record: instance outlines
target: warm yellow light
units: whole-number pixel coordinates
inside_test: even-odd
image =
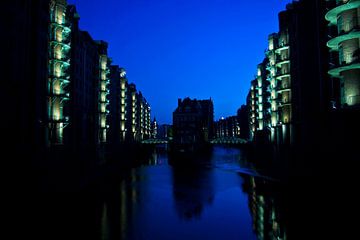
[[[58,28],[56,31],[56,39],[58,42],[62,42],[63,40],[63,36],[62,29]]]
[[[102,81],[101,82],[101,89],[102,91],[106,91],[106,83]]]
[[[107,57],[106,56],[102,56],[101,59],[101,68],[102,70],[106,70],[107,64]]]
[[[61,88],[60,81],[54,81],[53,86],[53,93],[56,94],[61,94]]]
[[[106,118],[102,116],[101,119],[101,127],[104,128],[106,127]]]

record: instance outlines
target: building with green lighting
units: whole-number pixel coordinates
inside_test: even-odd
[[[81,148],[85,152],[91,149],[96,149],[98,145],[104,144],[108,142],[109,115],[109,88],[110,80],[109,76],[110,72],[109,68],[111,61],[107,53],[108,44],[103,41],[94,41],[88,32],[79,30],[79,21],[80,18],[74,5],[67,5],[66,0],[57,0],[50,3],[50,19],[48,52],[49,52],[48,68],[49,72],[48,85],[48,117],[47,138],[48,146],[53,147],[58,146],[73,151],[80,151]]]
[[[249,132],[249,139],[252,140],[254,139],[254,134],[255,136],[257,122],[256,117],[256,110],[257,106],[256,101],[257,103],[256,92],[257,80],[252,80],[250,85],[250,89],[248,94],[247,97],[248,114]]]
[[[137,132],[136,139],[138,140],[149,139],[151,134],[150,130],[151,130],[150,106],[147,101],[145,97],[142,94],[140,90],[136,95],[137,105],[136,110],[137,108],[136,116],[136,120],[137,120],[136,124]]]
[[[300,0],[288,4],[285,11],[279,12],[279,31],[269,35],[265,59],[257,68],[257,76],[251,82],[247,99],[247,103],[250,138],[257,146],[268,142],[276,153],[286,153],[286,164],[299,171],[315,166],[319,168],[335,163],[339,158],[354,159],[357,144],[349,139],[356,139],[360,134],[360,129],[358,125],[360,113],[360,67],[359,63],[360,41],[360,0],[316,0],[312,1]],[[305,160],[309,156],[315,154],[328,157],[326,162],[320,159],[316,161]]]
[[[333,107],[350,107],[360,105],[360,0],[335,0],[333,1],[328,1],[328,10],[325,16],[326,19],[329,23],[329,38],[327,45],[330,51],[330,60],[331,65],[328,73],[331,77],[333,82],[338,85],[337,93],[338,99],[334,99],[336,105]]]
[[[58,0],[56,1],[51,1],[50,6],[49,46],[49,60],[48,64],[49,74],[47,91],[48,97],[48,141],[49,145],[59,145],[64,144],[64,132],[69,123],[69,106],[70,92],[69,87],[71,80],[71,74],[70,70],[71,60],[71,26],[70,17],[68,13],[68,8],[66,0]]]
[[[125,69],[116,65],[110,66],[111,72],[110,77],[111,81],[110,88],[110,126],[109,130],[110,142],[115,146],[123,143],[136,142],[150,138],[151,132],[151,125],[150,121],[151,109],[149,104],[141,92],[138,92],[134,83],[128,83]]]
[[[97,41],[98,46],[99,50],[99,90],[98,99],[99,103],[98,107],[99,117],[99,143],[106,143],[108,138],[109,118],[109,103],[108,96],[110,92],[109,86],[110,82],[110,68],[111,60],[108,56],[107,52],[108,44],[103,41]]]

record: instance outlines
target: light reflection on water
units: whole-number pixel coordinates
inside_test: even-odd
[[[242,172],[254,173],[247,162],[244,154],[238,149],[216,147],[210,159],[202,165],[179,167],[174,167],[170,165],[165,151],[154,151],[149,158],[137,167],[127,171],[114,169],[111,174],[106,174],[87,189],[80,193],[59,195],[43,200],[47,205],[38,204],[42,210],[35,213],[41,220],[35,224],[43,227],[40,235],[35,229],[36,236],[51,239],[151,239],[240,239],[284,239],[285,233],[274,197],[267,191],[267,187],[274,188],[265,180]]]
[[[150,158],[139,167],[134,169],[120,181],[120,200],[111,203],[116,206],[107,207],[106,212],[120,204],[120,214],[107,215],[107,225],[103,229],[103,239],[115,239],[114,236],[124,239],[219,239],[223,238],[230,239],[256,239],[255,231],[259,232],[253,223],[254,214],[249,208],[257,204],[252,202],[250,196],[251,190],[244,191],[244,184],[249,184],[243,179],[250,177],[246,175],[240,175],[239,172],[251,172],[240,150],[220,147],[214,149],[211,159],[202,166],[180,167],[173,167],[168,164],[167,154],[163,153],[153,153]],[[117,235],[118,228],[108,228],[115,223],[122,228]],[[109,195],[116,194],[116,189]],[[104,206],[110,206],[110,202]]]

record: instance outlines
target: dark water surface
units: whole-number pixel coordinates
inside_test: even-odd
[[[139,166],[126,171],[111,169],[111,173],[106,174],[85,190],[81,192],[48,194],[37,196],[26,196],[28,204],[33,199],[28,215],[20,220],[26,227],[22,229],[27,235],[47,239],[182,239],[244,239],[248,240],[257,239],[285,239],[286,232],[282,224],[281,214],[277,205],[276,200],[274,183],[260,176],[250,168],[242,151],[234,148],[215,147],[210,158],[199,166],[174,167],[169,164],[166,151],[157,150],[144,162]]]

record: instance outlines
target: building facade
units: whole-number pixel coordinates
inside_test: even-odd
[[[183,100],[178,98],[178,105],[177,109],[173,112],[173,126],[174,142],[177,144],[197,144],[208,143],[213,137],[213,128],[214,124],[213,122],[214,114],[213,103],[211,99],[207,100],[199,100],[186,98]]]
[[[214,125],[214,133],[216,138],[231,137],[240,137],[240,131],[241,131],[237,116],[231,116],[229,117],[220,119],[220,120],[215,122]]]
[[[71,29],[70,14],[68,14],[68,8],[66,0],[55,0],[50,2],[50,17],[49,40],[49,60],[48,67],[49,71],[48,88],[48,141],[50,145],[60,145],[64,144],[64,133],[69,123],[69,106],[71,74],[70,70],[71,62]]]
[[[24,0],[22,1],[7,1],[2,3],[1,13],[5,20],[2,25],[2,31],[7,34],[0,40],[3,47],[3,58],[7,60],[2,62],[3,75],[2,92],[0,96],[1,101],[6,104],[3,105],[4,116],[0,120],[1,131],[4,138],[3,147],[5,152],[9,152],[14,159],[26,159],[24,170],[31,163],[30,159],[40,159],[46,146],[47,140],[46,130],[48,125],[48,111],[47,107],[48,91],[47,87],[49,74],[48,69],[48,42],[49,36],[48,32],[50,19],[49,5],[50,1],[46,0],[30,1],[32,0]]]
[[[327,24],[324,20],[326,5],[326,1],[318,0],[316,1],[297,1],[287,5],[286,10],[279,13],[279,31],[269,35],[265,59],[262,64],[266,65],[265,70],[260,64],[257,69],[258,89],[257,95],[252,92],[256,85],[252,82],[248,99],[250,127],[250,134],[253,139],[259,132],[262,140],[272,143],[277,149],[281,148],[316,149],[326,134],[327,122],[329,118],[328,114],[330,106],[330,93],[331,85],[328,79],[327,72],[329,59],[326,48]],[[263,81],[266,75],[266,82]],[[265,129],[269,133],[263,132]]]
[[[327,43],[330,51],[330,69],[328,73],[331,77],[333,82],[339,86],[336,90],[338,92],[333,95],[338,96],[334,100],[335,107],[345,107],[360,106],[360,1],[348,0],[335,0],[333,1],[328,1],[328,10],[325,17],[329,24],[330,37]]]
[[[109,119],[109,103],[108,96],[110,92],[109,86],[110,82],[110,68],[111,60],[108,56],[107,52],[108,44],[103,41],[97,41],[99,52],[99,89],[98,98],[99,104],[98,108],[99,114],[99,143],[107,143],[108,139]]]

